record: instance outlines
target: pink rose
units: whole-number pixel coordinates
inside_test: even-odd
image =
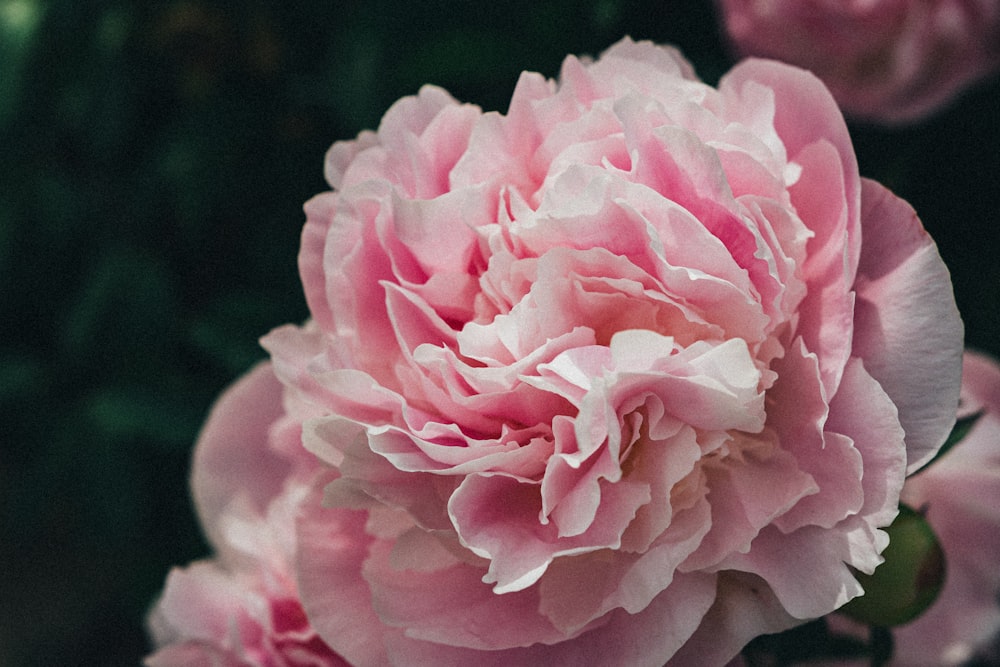
[[[292,566],[295,550],[295,516],[318,464],[300,454],[301,423],[309,413],[290,409],[288,414],[282,414],[282,387],[275,379],[269,364],[261,365],[227,391],[215,406],[195,450],[192,485],[199,517],[217,556],[171,571],[163,593],[150,615],[149,625],[157,651],[145,660],[146,667],[339,667],[347,664],[315,634],[299,602]]]
[[[1000,68],[1000,3],[995,0],[717,0],[725,29],[739,54],[776,58],[811,70],[825,82],[846,113],[865,119],[893,123],[918,120],[952,99],[960,90]]]
[[[594,62],[567,57],[558,84],[531,73],[522,74],[506,115],[482,112],[430,86],[392,106],[377,131],[332,146],[325,166],[331,191],[309,201],[299,263],[313,324],[279,328],[264,339],[279,378],[324,415],[304,422],[302,443],[332,470],[301,507],[297,537],[297,583],[311,626],[336,652],[357,665],[602,665],[725,664],[750,638],[826,614],[862,592],[850,568],[870,573],[879,563],[905,474],[933,455],[955,421],[963,333],[946,269],[912,209],[876,183],[860,179],[844,120],[824,86],[809,73],[775,62],[749,61],[734,68],[715,89],[701,82],[676,50],[623,40]]]

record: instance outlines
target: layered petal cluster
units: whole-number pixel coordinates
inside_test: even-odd
[[[674,49],[623,40],[595,61],[566,58],[558,82],[523,73],[506,114],[482,112],[431,86],[391,107],[376,131],[331,147],[325,173],[332,190],[308,201],[299,265],[313,322],[277,329],[264,339],[279,378],[321,414],[303,425],[303,445],[333,471],[304,502],[298,524],[297,578],[304,608],[320,637],[353,664],[724,664],[752,637],[826,614],[862,592],[850,569],[870,572],[878,565],[906,473],[932,456],[953,425],[958,398],[962,330],[946,269],[912,209],[878,184],[861,179],[842,116],[823,83],[805,71],[768,61],[744,61],[711,88]]]
[[[997,555],[1000,551],[1000,366],[992,357],[968,350],[964,355],[960,416],[979,415],[971,431],[939,459],[907,480],[902,491],[902,501],[923,513],[939,540],[945,555],[945,578],[940,594],[930,607],[913,621],[893,628],[893,655],[887,664],[893,667],[958,667],[964,665],[994,665],[1000,660],[1000,571],[997,567]],[[833,614],[827,619],[833,633],[866,642],[870,641],[869,628],[840,614]],[[865,667],[870,664],[870,658],[845,658],[813,661],[809,663],[828,667]]]
[[[740,54],[779,59],[814,71],[827,85],[846,113],[868,120],[896,123],[920,120],[947,103],[969,85],[1000,69],[1000,4],[995,0],[717,0],[725,31]]]
[[[198,516],[216,553],[213,557],[170,571],[164,591],[150,613],[149,628],[156,651],[143,663],[149,667],[346,667],[347,663],[327,646],[311,627],[299,600],[293,569],[296,548],[295,519],[320,464],[302,453],[300,445],[301,424],[311,413],[307,407],[282,398],[290,395],[274,377],[269,364],[263,364],[241,379],[220,398],[206,424],[195,451],[192,485]]]

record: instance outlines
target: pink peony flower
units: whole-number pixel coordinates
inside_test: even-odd
[[[811,74],[776,62],[750,61],[733,68],[716,89],[700,82],[676,50],[623,40],[594,62],[567,57],[558,84],[531,73],[522,74],[506,115],[482,112],[430,86],[390,108],[379,128],[330,149],[325,174],[333,190],[308,202],[299,264],[313,323],[280,328],[264,338],[278,377],[319,414],[303,424],[303,445],[331,469],[299,507],[295,569],[303,607],[318,635],[353,665],[601,665],[726,664],[750,638],[829,613],[862,592],[849,567],[869,573],[878,565],[906,472],[930,459],[951,428],[958,399],[962,330],[946,269],[912,209],[876,183],[860,179],[844,121],[825,87]]]
[[[776,58],[811,70],[825,82],[846,113],[865,119],[893,123],[919,120],[951,100],[959,91],[1000,68],[1000,3],[995,0],[717,0],[726,33],[740,54]]]
[[[192,484],[197,509],[208,538],[217,551],[217,557],[171,571],[164,591],[150,615],[149,626],[157,651],[145,660],[146,667],[339,667],[347,664],[320,639],[310,625],[299,601],[292,566],[295,550],[295,515],[319,464],[300,454],[301,423],[309,412],[299,412],[290,401],[282,413],[282,386],[276,381],[269,365],[264,363],[234,385],[217,403],[206,425],[195,452]]]

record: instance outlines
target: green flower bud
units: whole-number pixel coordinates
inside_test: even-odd
[[[945,577],[945,557],[935,533],[921,513],[901,505],[899,514],[888,529],[890,542],[883,554],[885,561],[870,575],[854,573],[866,592],[863,596],[856,598],[841,608],[840,612],[858,621],[874,626],[889,627],[904,624],[916,618],[933,603],[942,588]]]

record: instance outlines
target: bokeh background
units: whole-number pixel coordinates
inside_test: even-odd
[[[313,2],[189,0],[132,1],[0,0],[0,666],[9,667],[68,665],[136,665],[148,648],[142,619],[170,567],[208,554],[192,512],[186,485],[192,443],[211,402],[224,386],[264,356],[256,341],[273,326],[307,317],[295,263],[304,200],[323,189],[322,159],[329,144],[376,125],[390,103],[429,82],[443,86],[459,99],[504,112],[519,71],[529,69],[554,76],[565,53],[595,55],[625,34],[679,45],[705,79],[714,82],[733,63],[719,36],[710,0],[579,0],[575,1],[365,0]],[[920,125],[894,131],[851,124],[862,173],[882,181],[915,206],[951,268],[970,346],[1000,354],[1000,83],[996,77],[973,88],[948,109]]]

